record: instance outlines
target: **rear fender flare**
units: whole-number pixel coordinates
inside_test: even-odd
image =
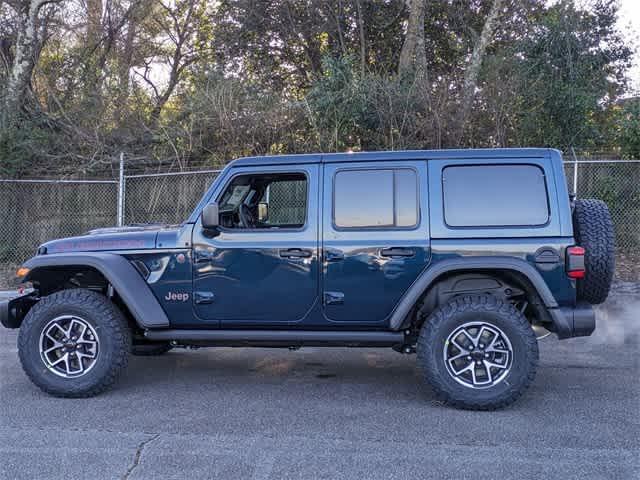
[[[392,313],[389,324],[390,330],[398,330],[402,328],[405,320],[425,291],[436,282],[438,278],[445,274],[466,271],[511,271],[525,276],[536,291],[547,309],[557,309],[558,305],[551,291],[537,269],[524,260],[511,257],[477,257],[452,258],[440,261],[430,266],[421,274],[404,295]]]
[[[165,328],[170,325],[168,317],[146,282],[131,263],[120,255],[108,253],[66,253],[37,256],[25,262],[24,267],[31,269],[23,281],[29,281],[40,268],[91,267],[100,272],[115,290],[129,310],[140,327],[144,329]]]

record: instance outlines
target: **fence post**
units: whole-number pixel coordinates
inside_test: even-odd
[[[575,151],[573,147],[571,147],[571,151],[572,151],[574,167],[573,174],[573,192],[572,192],[577,199],[578,191],[578,164],[579,166],[578,160],[575,154]]]
[[[125,187],[124,164],[124,153],[120,152],[119,171],[118,193],[117,200],[117,226],[123,226],[124,220],[124,209],[125,201],[124,197],[125,193]]]

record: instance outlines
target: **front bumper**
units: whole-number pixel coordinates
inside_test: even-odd
[[[0,301],[0,324],[5,327],[14,329],[19,328],[25,315],[31,307],[37,300],[33,295],[33,293],[27,293],[27,294],[7,300]]]
[[[554,331],[559,339],[563,339],[575,337],[588,336],[592,334],[595,329],[596,321],[594,308],[591,304],[584,302],[578,302],[575,307],[564,307],[549,309],[550,314],[554,325]]]

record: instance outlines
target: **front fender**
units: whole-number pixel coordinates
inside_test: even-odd
[[[163,328],[169,327],[169,320],[165,312],[147,284],[132,264],[125,258],[117,254],[97,252],[84,252],[80,253],[66,253],[36,256],[24,263],[24,267],[31,269],[23,281],[31,281],[37,273],[38,269],[47,268],[82,267],[86,266],[91,267],[100,272],[115,290],[129,310],[140,327],[144,329]]]
[[[537,269],[524,260],[512,257],[475,257],[462,257],[443,260],[427,268],[404,295],[392,314],[390,321],[390,330],[397,330],[402,328],[404,321],[416,303],[428,288],[442,275],[455,272],[468,271],[494,271],[498,270],[515,272],[526,277],[537,292],[547,309],[557,309],[558,305],[551,291]]]

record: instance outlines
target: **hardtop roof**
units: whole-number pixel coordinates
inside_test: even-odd
[[[257,156],[238,158],[228,165],[234,167],[262,165],[278,165],[326,163],[391,161],[429,159],[459,159],[463,160],[476,159],[523,158],[537,158],[549,156],[552,152],[561,155],[558,150],[547,148],[490,148],[485,149],[459,149],[425,150],[383,151],[330,153],[296,154]]]

